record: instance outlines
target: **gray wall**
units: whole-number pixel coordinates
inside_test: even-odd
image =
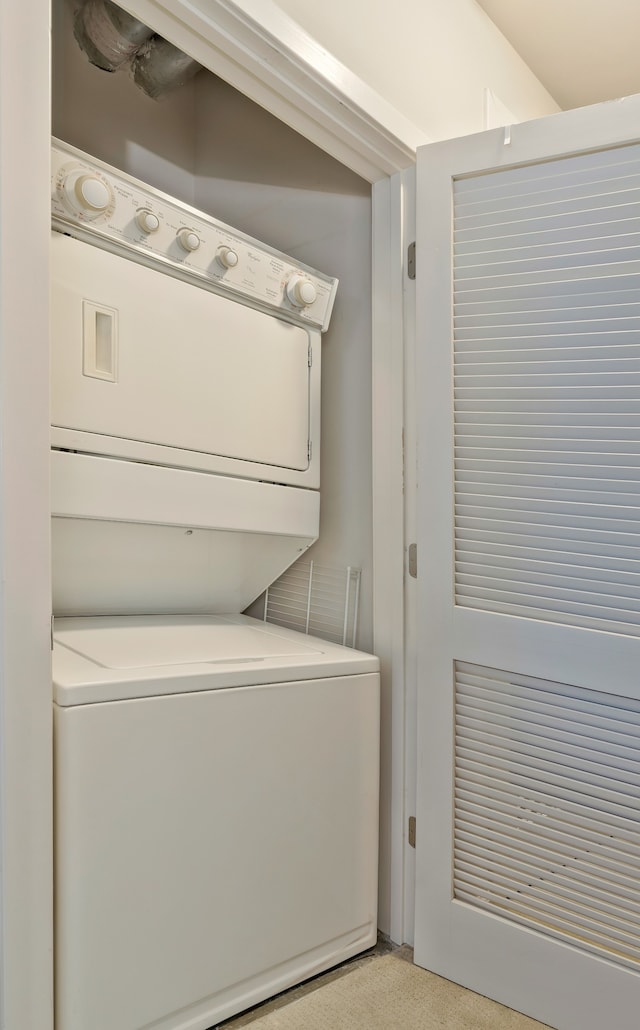
[[[320,539],[305,557],[321,564],[362,567],[359,648],[372,649],[371,384],[371,209],[369,185],[236,91],[211,75],[197,80],[196,205],[310,265],[339,278],[340,284],[331,324],[322,344],[322,391],[321,516]]]
[[[195,83],[191,83],[161,103],[150,100],[133,83],[127,71],[109,73],[91,66],[73,38],[72,15],[76,0],[53,0],[52,121],[53,135],[120,169],[140,178],[188,203],[193,203],[195,148]]]
[[[371,568],[372,560],[371,467],[371,289],[370,186],[251,101],[208,72],[161,103],[150,100],[135,87],[127,71],[110,74],[91,67],[73,39],[70,3],[54,0],[54,135],[116,166],[341,280],[331,326],[322,344],[323,375],[320,539],[308,555],[321,564],[362,567],[361,612],[358,647],[372,648]],[[136,564],[125,563],[122,570],[123,588],[129,598],[136,595]]]

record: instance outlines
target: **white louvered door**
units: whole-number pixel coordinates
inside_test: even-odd
[[[418,193],[419,625],[417,857],[415,961],[561,1030],[636,1030],[640,1022],[640,97],[424,148],[418,154]]]

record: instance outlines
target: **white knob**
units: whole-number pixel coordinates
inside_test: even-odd
[[[65,179],[63,188],[65,196],[75,210],[95,215],[102,213],[109,207],[113,199],[111,189],[105,181],[95,174],[76,171],[69,174]]]
[[[219,263],[226,268],[233,268],[238,264],[239,258],[237,252],[226,246],[222,246],[218,248],[216,256]]]
[[[183,249],[188,252],[196,251],[200,245],[200,239],[196,232],[187,228],[179,230],[178,235],[178,240]]]
[[[160,224],[159,219],[150,209],[140,209],[136,215],[135,220],[139,228],[144,232],[148,234],[155,233],[158,229]]]
[[[287,284],[286,289],[287,297],[294,306],[302,308],[313,304],[317,296],[317,292],[313,283],[308,279],[300,275],[294,275]]]

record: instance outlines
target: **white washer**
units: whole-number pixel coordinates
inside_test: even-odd
[[[379,700],[378,661],[374,657],[238,615],[203,617],[115,617],[56,619],[53,656],[56,747],[56,1030],[201,1030],[374,944],[376,937]]]
[[[370,656],[226,612],[240,612],[318,538],[320,454],[320,338],[329,323],[337,281],[62,143],[54,142],[52,157],[52,482],[54,613],[54,635],[56,907],[56,1030],[201,1030],[366,948],[376,940],[379,701],[378,661]]]

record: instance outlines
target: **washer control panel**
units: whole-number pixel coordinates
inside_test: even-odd
[[[55,139],[52,146],[52,222],[54,229],[110,250],[201,286],[271,311],[290,321],[327,329],[339,281],[310,268],[191,207]]]

